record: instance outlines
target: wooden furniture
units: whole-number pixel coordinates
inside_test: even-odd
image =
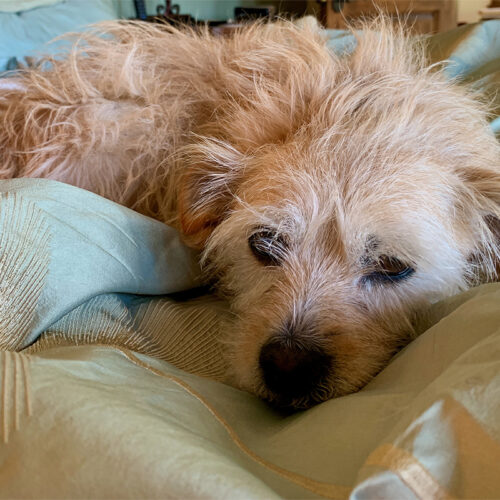
[[[490,19],[500,19],[500,0],[492,0],[490,4],[489,3],[488,8],[482,9],[479,11],[481,19],[485,20]]]
[[[495,7],[497,8],[488,8],[482,9],[479,11],[480,17],[482,20],[495,19],[500,19],[500,7]]]
[[[344,29],[348,23],[360,18],[377,14],[378,10],[386,13],[395,18],[398,16],[407,19],[409,25],[414,33],[422,34],[443,32],[452,29],[457,26],[457,0],[451,0],[324,0],[320,0],[320,19],[327,28],[334,29]]]

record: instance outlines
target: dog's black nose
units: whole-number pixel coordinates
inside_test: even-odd
[[[282,342],[278,340],[272,340],[264,345],[261,350],[259,361],[264,380],[268,388],[279,397],[290,399],[306,397],[326,378],[331,366],[331,357],[320,350],[315,348],[306,348],[302,345],[291,342]]]

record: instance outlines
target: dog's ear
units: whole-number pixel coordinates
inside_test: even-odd
[[[479,269],[481,276],[480,281],[497,281],[500,276],[500,168],[493,162],[490,166],[458,169],[458,173],[465,188],[465,203],[472,213],[478,214],[474,229],[477,235],[476,247],[471,259]]]
[[[202,139],[197,143],[183,149],[182,154],[183,171],[178,184],[177,207],[177,216],[180,229],[187,244],[195,249],[202,249],[212,232],[228,213],[234,200],[234,193],[242,169],[243,155],[232,147],[217,139]]]

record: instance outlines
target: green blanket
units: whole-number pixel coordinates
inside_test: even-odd
[[[0,183],[0,498],[354,498],[498,498],[500,490],[500,283],[480,287],[433,307],[433,325],[394,359],[389,366],[359,393],[326,402],[307,411],[287,416],[277,413],[255,397],[224,384],[225,369],[219,337],[230,329],[226,304],[198,290],[199,272],[195,256],[183,246],[174,230],[85,191],[52,181],[20,179]],[[498,81],[500,22],[468,27],[432,40],[430,49],[459,62],[449,66],[450,75],[466,79],[471,75],[484,86]]]

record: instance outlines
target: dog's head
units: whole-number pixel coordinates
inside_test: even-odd
[[[415,315],[428,305],[479,282],[495,279],[499,252],[500,172],[498,143],[487,128],[484,108],[463,89],[448,83],[439,71],[424,68],[420,51],[383,21],[363,33],[353,56],[333,56],[316,36],[285,24],[272,32],[255,30],[245,40],[249,47],[230,67],[222,85],[228,102],[217,109],[216,119],[204,126],[194,143],[184,150],[186,165],[179,192],[179,221],[187,241],[202,250],[208,270],[228,296],[237,319],[228,339],[232,368],[240,386],[282,406],[302,407],[358,390],[387,363],[391,356],[414,336]],[[261,36],[266,52],[258,50]]]

